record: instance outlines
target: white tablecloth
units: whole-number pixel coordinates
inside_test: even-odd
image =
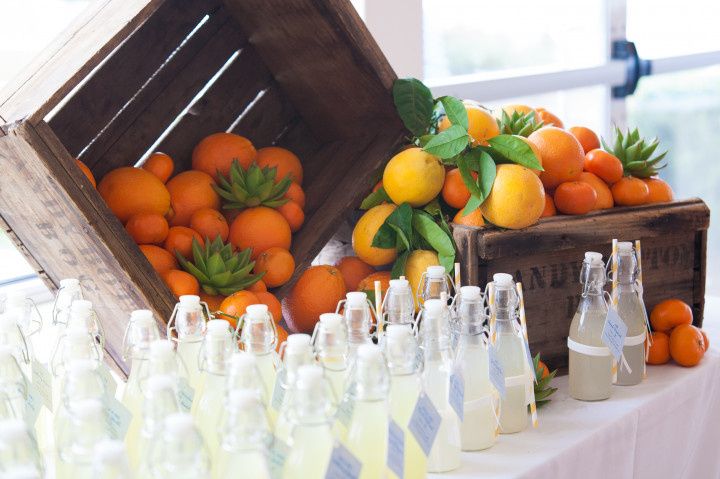
[[[614,387],[613,396],[606,401],[589,403],[575,400],[567,396],[568,380],[566,376],[557,379],[554,385],[559,388],[551,402],[539,410],[539,428],[512,435],[501,435],[496,445],[489,450],[463,454],[463,467],[450,473],[428,476],[434,478],[507,478],[562,479],[566,478],[599,479],[647,478],[652,479],[720,479],[720,298],[709,298],[705,310],[705,328],[710,337],[711,347],[700,364],[693,368],[684,368],[671,363],[661,366],[648,366],[648,379],[636,387]]]

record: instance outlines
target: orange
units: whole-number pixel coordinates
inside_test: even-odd
[[[531,141],[526,138],[519,135],[512,135],[514,136],[522,141],[528,145],[531,149],[533,153],[537,160],[542,167],[543,162],[542,161],[542,156],[538,147]],[[536,175],[540,176],[542,170],[536,169],[531,169]]]
[[[286,220],[290,226],[291,232],[297,232],[302,226],[305,220],[305,215],[300,205],[294,201],[290,200],[276,209]]]
[[[502,111],[504,111],[508,116],[512,116],[513,113],[517,112],[523,115],[526,115],[531,112],[535,113],[535,117],[537,118],[537,111],[533,108],[529,106],[521,104],[509,104],[511,105],[506,105],[502,107]]]
[[[624,177],[613,184],[611,189],[615,203],[620,206],[632,206],[646,204],[649,197],[649,188],[645,182],[638,178],[630,177]]]
[[[230,168],[234,160],[237,160],[244,169],[248,168],[256,158],[257,152],[251,142],[247,138],[231,133],[222,132],[208,135],[196,145],[192,153],[192,168],[203,172],[215,179],[218,171],[226,178],[229,174]]]
[[[221,318],[228,320],[233,328],[234,329],[237,325],[237,319],[245,313],[247,306],[260,303],[259,299],[255,293],[245,290],[241,290],[225,298],[220,305],[219,310],[226,314],[234,317],[235,318],[224,316]]]
[[[284,197],[291,199],[289,200],[295,201],[303,210],[305,207],[306,200],[304,191],[301,186],[294,182],[290,184],[290,185]]]
[[[678,299],[666,299],[655,306],[652,310],[650,316],[650,323],[654,331],[668,332],[675,327],[684,324],[692,324],[693,320],[693,313],[691,307],[686,303]]]
[[[554,126],[560,128],[564,128],[563,122],[554,114],[543,108],[535,108],[538,115],[538,120],[543,122],[544,126]]]
[[[253,271],[257,274],[264,273],[262,280],[268,287],[272,288],[281,286],[289,280],[294,272],[295,266],[295,262],[291,253],[286,249],[278,247],[271,247],[259,254],[255,260],[255,265]]]
[[[276,350],[278,353],[281,345],[281,344],[287,340],[288,334],[287,330],[285,328],[278,324],[276,324],[277,336],[277,343]]]
[[[139,213],[130,217],[125,226],[126,230],[137,244],[160,244],[164,242],[167,236],[169,229],[168,223],[164,216],[154,213]]]
[[[256,293],[262,292],[266,292],[267,290],[267,286],[264,281],[261,279],[246,288],[249,291]]]
[[[597,194],[594,188],[590,184],[580,181],[573,181],[560,184],[555,191],[553,199],[557,210],[563,214],[576,215],[580,215],[585,214],[593,210],[597,201]]]
[[[447,204],[453,208],[460,209],[464,207],[471,195],[461,176],[459,168],[453,168],[446,172],[444,183],[442,189],[442,198]],[[477,173],[473,172],[473,176],[477,179]]]
[[[550,374],[549,368],[547,366],[542,360],[538,360],[538,369],[542,371],[541,375],[541,379],[543,379],[549,376]]]
[[[76,159],[76,164],[87,178],[95,189],[97,185],[95,178],[93,174],[89,168],[85,163],[78,159]]]
[[[222,302],[227,297],[222,295],[209,295],[205,292],[201,291],[199,295],[201,300],[207,304],[210,312],[220,311],[220,306]]]
[[[471,138],[471,143],[475,146],[488,144],[487,140],[500,134],[499,127],[495,118],[492,114],[480,106],[470,101],[465,101],[464,103],[468,116],[468,133]],[[442,132],[450,127],[451,123],[445,115],[438,124],[438,131]]]
[[[291,245],[291,229],[286,219],[277,210],[261,206],[246,209],[240,212],[230,227],[229,241],[239,250],[249,248],[253,249],[251,257],[255,259],[262,252],[272,247],[278,247],[289,250]]]
[[[595,191],[597,195],[597,199],[595,205],[594,210],[607,209],[614,207],[614,202],[611,190],[604,181],[592,173],[585,171],[580,174],[579,181],[589,184]]]
[[[174,254],[176,252],[187,259],[193,259],[192,244],[193,238],[196,239],[200,246],[204,248],[204,240],[198,233],[190,228],[181,226],[174,226],[169,229],[167,237],[163,245],[165,249]]]
[[[227,240],[229,233],[229,226],[224,216],[218,210],[210,208],[203,208],[194,212],[190,218],[190,228],[194,230],[204,238],[209,238],[210,241],[215,240],[219,235],[223,242]]]
[[[485,226],[485,222],[479,207],[467,215],[463,216],[463,208],[455,215],[453,219],[453,223],[461,225],[477,227],[481,227]]]
[[[271,293],[266,291],[267,292],[259,292],[255,294],[261,304],[264,304],[268,306],[268,309],[273,318],[275,323],[281,322],[282,316],[282,307],[280,302],[275,295]]]
[[[164,184],[156,177],[150,173],[140,168],[128,167],[121,167],[107,173],[98,184],[98,192],[116,217],[124,224],[133,214],[146,212],[165,215],[170,208],[170,194]]]
[[[647,364],[658,365],[665,364],[670,360],[669,337],[665,332],[656,331],[651,333],[651,343],[649,347],[647,359]]]
[[[142,165],[141,167],[154,175],[164,183],[166,183],[171,176],[174,170],[174,163],[171,157],[165,153],[157,152],[151,155]]]
[[[705,347],[703,335],[700,329],[687,323],[674,327],[670,335],[669,346],[671,358],[681,366],[690,367],[697,365],[701,360],[705,353]]]
[[[283,316],[291,331],[311,333],[318,319],[320,314],[335,311],[337,303],[345,297],[346,287],[340,271],[336,268],[328,265],[318,265],[309,268],[303,272],[288,295],[283,299],[282,304]]]
[[[545,206],[541,215],[541,217],[548,217],[557,215],[557,211],[552,195],[546,192],[545,197]]]
[[[197,279],[192,275],[184,271],[172,269],[163,273],[161,276],[164,282],[176,297],[187,295],[198,295],[200,291],[200,287]]]
[[[615,156],[601,149],[593,149],[586,153],[584,161],[584,167],[585,171],[591,172],[600,178],[608,184],[614,184],[622,178],[624,170],[621,161]]]
[[[375,286],[375,281],[380,281],[381,292],[384,294],[389,288],[389,282],[391,278],[391,273],[388,271],[380,271],[371,274],[361,280],[357,287],[358,291],[374,292]]]
[[[540,178],[545,188],[552,189],[564,182],[577,180],[583,168],[584,154],[582,147],[575,137],[568,132],[559,128],[550,126],[539,129],[531,134],[528,139],[538,147],[542,159],[544,171],[540,172]]]
[[[338,261],[335,266],[340,271],[348,291],[356,291],[358,285],[362,279],[375,272],[374,268],[355,256],[345,256]]]
[[[301,185],[303,181],[303,167],[298,157],[290,151],[284,148],[273,146],[257,149],[256,163],[261,167],[277,167],[276,178],[277,183],[289,175],[294,183]]]
[[[592,150],[600,148],[600,142],[598,136],[590,129],[586,127],[580,126],[576,126],[568,129],[569,132],[578,140],[582,147],[585,154]]]
[[[178,174],[167,183],[167,188],[170,194],[172,212],[169,217],[169,222],[171,226],[189,226],[192,214],[197,211],[204,208],[219,209],[221,205],[220,198],[213,188],[215,183],[212,177],[207,174],[200,171],[189,170]]]
[[[155,271],[161,274],[166,272],[169,270],[178,268],[178,263],[174,255],[161,247],[154,245],[139,245],[140,250],[145,256]]]
[[[700,330],[704,340],[704,344],[705,350],[706,352],[708,350],[710,345],[709,338],[705,331],[701,329],[702,330]]]
[[[649,195],[646,203],[658,203],[669,202],[674,199],[674,194],[672,189],[668,183],[656,177],[643,179],[649,190]]]

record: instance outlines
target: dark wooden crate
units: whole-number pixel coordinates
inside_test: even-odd
[[[692,306],[696,326],[702,325],[705,289],[707,233],[709,223],[709,209],[699,198],[666,204],[618,208],[575,217],[559,216],[543,219],[537,225],[519,230],[503,230],[492,227],[482,229],[454,226],[454,235],[461,255],[463,277],[472,284],[483,286],[498,272],[510,273],[523,284],[531,350],[534,354],[539,352],[551,367],[565,370],[568,362],[566,341],[571,321],[577,307],[580,293],[579,274],[585,251],[601,251],[606,261],[610,252],[612,239],[642,241],[642,258],[645,302],[649,312],[661,300],[673,297],[680,298]]]
[[[0,158],[4,167],[0,179],[0,214],[2,222],[38,271],[53,286],[65,277],[79,277],[108,332],[108,352],[120,369],[126,368],[119,354],[125,321],[132,309],[149,308],[166,321],[175,299],[72,160],[80,157],[98,178],[115,167],[136,164],[150,148],[168,153],[175,159],[178,171],[189,168],[191,148],[208,133],[230,130],[248,137],[259,147],[277,143],[296,152],[305,167],[306,223],[292,241],[298,272],[309,264],[347,214],[358,205],[373,175],[400,144],[405,133],[394,109],[390,88],[396,76],[348,0],[103,0],[93,5],[0,96]]]

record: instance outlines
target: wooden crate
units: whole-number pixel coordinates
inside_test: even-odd
[[[691,199],[667,204],[612,209],[577,217],[559,216],[543,219],[537,225],[519,230],[503,230],[491,227],[481,229],[455,226],[454,234],[462,259],[462,274],[472,284],[483,286],[498,272],[510,273],[523,284],[531,350],[534,354],[539,352],[552,368],[566,369],[568,352],[566,344],[570,323],[578,305],[580,289],[579,280],[580,267],[586,251],[602,252],[606,261],[610,252],[612,239],[642,241],[642,258],[645,300],[648,311],[661,300],[673,297],[682,299],[693,307],[695,325],[702,325],[705,289],[707,233],[709,223],[709,209],[700,199]]]
[[[390,88],[396,76],[348,0],[106,0],[96,2],[0,96],[0,156],[4,170],[0,178],[0,215],[3,223],[41,274],[54,286],[64,277],[79,277],[108,332],[108,352],[120,369],[126,368],[119,354],[125,321],[132,309],[149,308],[166,321],[175,299],[72,160],[80,157],[98,178],[117,166],[134,165],[150,150],[166,151],[176,160],[176,171],[188,169],[193,146],[203,137],[217,131],[234,131],[250,138],[258,147],[277,144],[295,151],[305,168],[306,224],[293,240],[293,252],[300,270],[307,266],[343,219],[346,212],[358,205],[373,175],[401,143],[405,132],[395,112]]]

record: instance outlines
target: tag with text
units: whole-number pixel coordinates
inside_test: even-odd
[[[132,419],[132,414],[123,404],[113,397],[113,398],[106,398],[105,409],[106,420],[112,438],[118,440],[123,441],[127,432],[129,426]]]
[[[388,439],[388,449],[387,466],[399,479],[404,479],[404,453],[405,441],[404,432],[400,426],[391,418],[389,422]]]
[[[488,350],[489,368],[490,381],[498,392],[502,398],[505,396],[505,379],[503,366],[499,359],[495,346],[491,345]]]
[[[283,470],[289,451],[288,445],[282,440],[275,436],[271,447],[269,451],[268,459],[271,477],[274,479],[281,479],[283,476]]]
[[[440,415],[429,397],[423,392],[418,399],[408,425],[408,429],[412,432],[418,443],[427,457],[429,455],[439,429],[441,421]]]
[[[32,367],[32,383],[34,387],[40,395],[43,403],[51,412],[53,408],[52,389],[52,376],[49,370],[41,363],[35,359],[33,359],[31,369]]]
[[[449,381],[449,402],[451,406],[457,414],[461,421],[464,419],[464,393],[465,386],[464,379],[461,372],[459,370],[455,370],[451,375]]]
[[[624,344],[628,329],[626,324],[622,320],[615,309],[612,306],[608,311],[602,333],[601,338],[603,342],[608,348],[616,361],[619,361],[622,355]]]
[[[327,471],[324,479],[356,479],[359,477],[362,466],[361,462],[344,446],[339,443],[333,449]]]
[[[177,392],[178,400],[180,406],[184,412],[189,412],[191,409],[194,397],[194,389],[190,385],[186,378],[181,377],[178,382],[178,388]]]

